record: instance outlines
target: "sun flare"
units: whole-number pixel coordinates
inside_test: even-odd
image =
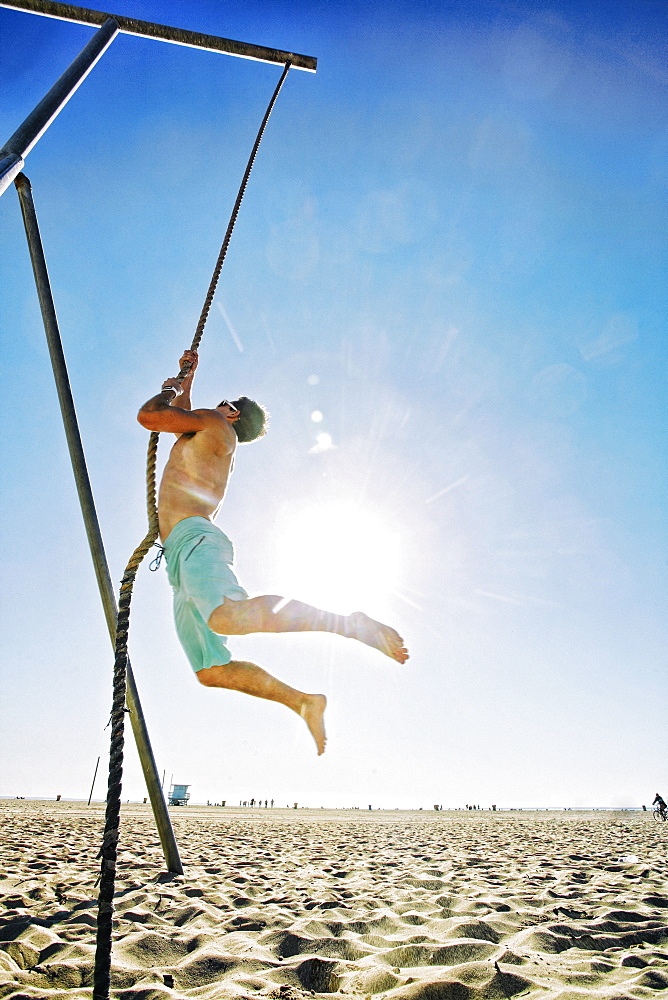
[[[277,553],[280,577],[288,595],[342,613],[363,608],[371,602],[376,605],[388,598],[398,579],[401,553],[398,533],[379,515],[351,501],[333,501],[321,504],[287,506],[279,513],[277,527]]]

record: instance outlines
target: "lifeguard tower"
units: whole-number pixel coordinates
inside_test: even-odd
[[[183,784],[176,784],[172,783],[169,795],[169,805],[178,806],[186,806],[190,797],[190,794],[188,790],[190,786]]]

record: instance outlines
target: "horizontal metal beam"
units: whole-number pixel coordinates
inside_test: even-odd
[[[139,35],[177,44],[220,52],[244,58],[273,63],[291,63],[293,68],[316,72],[317,58],[251,44],[225,38],[93,10],[51,0],[0,0],[0,6],[85,24],[100,26],[111,17],[117,22],[121,32]]]

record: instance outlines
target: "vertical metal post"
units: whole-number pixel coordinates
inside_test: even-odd
[[[22,173],[15,180],[19,196],[43,320],[75,479],[90,549],[112,645],[115,648],[117,604],[110,576],[79,431],[38,224],[29,180]],[[183,869],[158,775],[145,721],[131,667],[128,660],[127,671],[127,702],[133,731],[168,870],[183,875]]]
[[[44,97],[0,150],[0,194],[4,191],[21,170],[28,153],[65,105],[105,51],[120,29],[118,23],[112,18],[108,18]]]

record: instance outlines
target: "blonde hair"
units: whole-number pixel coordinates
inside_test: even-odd
[[[240,443],[249,443],[258,439],[266,433],[269,415],[265,408],[256,402],[244,396],[232,402],[232,405],[240,411],[240,416],[232,425]]]

